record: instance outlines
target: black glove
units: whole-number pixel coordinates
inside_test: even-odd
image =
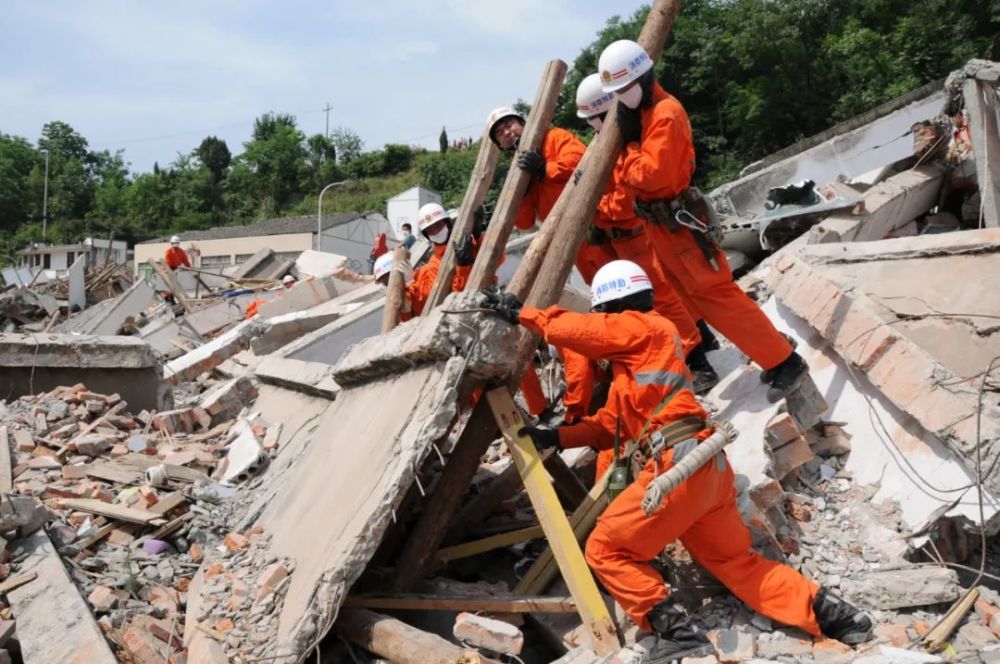
[[[579,181],[583,174],[583,170],[579,168],[578,168],[574,171],[573,176],[573,181],[574,185],[577,185]]]
[[[494,289],[484,290],[487,296],[486,302],[484,302],[483,307],[494,311],[511,324],[515,325],[519,324],[519,317],[521,309],[523,305],[517,297],[511,293],[499,291]]]
[[[470,234],[465,234],[453,245],[455,257],[456,265],[461,266],[471,266],[474,262],[474,256],[472,238]]]
[[[530,173],[536,178],[541,179],[545,178],[546,162],[542,155],[536,150],[529,150],[519,154],[517,161],[518,167]]]
[[[520,436],[529,436],[538,451],[541,452],[547,449],[552,448],[561,449],[559,441],[559,436],[558,429],[553,429],[528,426],[530,427],[523,427],[516,433]]]
[[[586,238],[588,246],[596,246],[604,244],[607,239],[607,235],[604,229],[595,226],[591,226],[588,230]]]
[[[641,139],[642,126],[640,113],[638,109],[631,109],[619,101],[618,105],[617,124],[621,133],[624,143],[639,142]]]

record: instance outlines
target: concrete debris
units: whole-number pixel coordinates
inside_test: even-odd
[[[958,599],[961,591],[957,574],[954,570],[942,568],[923,569],[919,568],[865,573],[849,580],[845,580],[839,585],[845,598],[869,608],[884,610],[947,603]]]
[[[506,622],[468,613],[460,613],[456,618],[453,633],[455,637],[461,643],[503,654],[516,655],[521,653],[524,643],[524,636],[517,627]]]

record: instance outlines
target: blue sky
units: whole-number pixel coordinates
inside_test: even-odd
[[[146,2],[9,0],[0,6],[0,21],[6,28],[0,54],[0,131],[37,141],[42,124],[53,119],[67,122],[87,138],[92,149],[123,150],[134,171],[151,170],[154,160],[164,165],[194,148],[207,134],[225,138],[234,154],[241,152],[254,118],[266,111],[293,112],[306,134],[323,132],[325,103],[331,103],[330,127],[347,126],[360,134],[369,150],[390,142],[435,146],[442,124],[452,137],[478,136],[489,110],[519,98],[533,99],[545,62],[558,57],[570,64],[613,14],[630,16],[643,2],[632,0],[612,4],[590,0],[399,0],[276,2],[245,0]]]

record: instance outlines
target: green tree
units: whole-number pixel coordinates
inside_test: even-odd
[[[442,130],[439,136],[439,148],[441,153],[447,152],[449,144],[446,128],[442,126]]]
[[[207,136],[200,144],[196,150],[197,156],[202,165],[206,167],[212,174],[216,181],[221,180],[232,162],[232,156],[228,147],[225,141],[214,136]]]
[[[255,122],[253,139],[244,144],[245,150],[239,159],[248,165],[255,175],[259,202],[269,198],[268,209],[278,210],[293,202],[300,194],[300,183],[305,173],[306,150],[304,146],[305,136],[296,126],[294,116],[266,114]]]
[[[337,127],[331,132],[330,141],[333,143],[339,163],[345,164],[356,158],[362,153],[364,146],[363,141],[357,133],[350,129],[343,127]]]

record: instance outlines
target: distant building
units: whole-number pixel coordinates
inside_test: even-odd
[[[411,223],[413,226],[412,230],[416,234],[419,230],[415,222],[419,209],[426,203],[442,203],[441,195],[435,191],[419,186],[414,186],[392,197],[387,200],[387,216],[395,238],[401,241],[401,227],[403,223]]]
[[[128,250],[126,241],[114,241],[110,242],[106,239],[87,238],[78,244],[56,245],[37,243],[17,252],[19,268],[38,268],[53,272],[47,276],[51,278],[64,277],[77,258],[85,255],[87,267],[110,262],[121,264],[126,264],[128,260]]]
[[[272,219],[245,226],[224,226],[201,231],[180,232],[181,245],[189,254],[195,267],[217,272],[229,271],[242,264],[261,248],[271,248],[278,257],[294,258],[307,249],[314,249],[317,226],[316,215]],[[323,227],[321,251],[347,256],[349,269],[361,273],[367,272],[368,256],[377,233],[392,233],[387,217],[377,212],[324,213],[322,219]],[[135,248],[135,272],[146,271],[143,267],[149,259],[161,260],[169,243],[169,235],[137,244]]]

